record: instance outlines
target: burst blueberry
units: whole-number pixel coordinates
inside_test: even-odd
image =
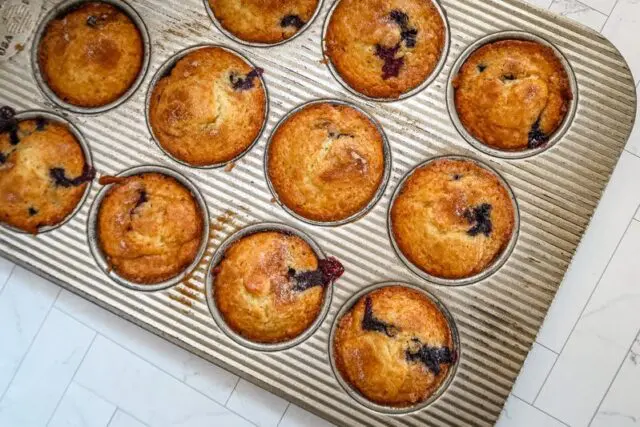
[[[365,299],[365,309],[361,324],[362,330],[370,331],[381,332],[385,334],[389,337],[395,337],[398,332],[398,328],[392,324],[383,321],[378,319],[374,316],[373,312],[372,299],[368,295]]]
[[[305,22],[297,15],[291,14],[284,17],[283,17],[280,23],[280,26],[284,28],[289,27],[294,27],[299,30],[300,29],[305,25]]]
[[[469,208],[464,212],[464,216],[472,226],[466,233],[474,237],[480,234],[483,234],[488,237],[492,231],[491,213],[492,209],[492,204],[484,203],[475,207]]]

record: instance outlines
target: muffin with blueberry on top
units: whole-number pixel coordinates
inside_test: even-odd
[[[562,63],[552,48],[533,41],[519,40],[502,40],[479,47],[465,62],[453,82],[455,93],[455,108],[463,126],[472,136],[487,146],[505,151],[519,151],[537,148],[546,144],[553,134],[561,125],[567,113],[573,96],[570,87],[568,75]]]
[[[443,53],[446,37],[446,30],[444,22],[438,10],[431,0],[340,0],[330,18],[325,37],[325,53],[337,72],[348,85],[356,91],[369,97],[390,99],[397,98],[422,84],[434,71]]]
[[[87,161],[80,143],[66,125],[39,117],[20,120],[14,118],[15,113],[10,107],[2,107],[0,111],[0,221],[24,231],[36,234],[40,227],[57,225],[72,213],[82,198],[88,184],[94,177],[95,171]]]

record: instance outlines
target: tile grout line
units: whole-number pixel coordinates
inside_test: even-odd
[[[0,295],[2,295],[7,286],[6,286],[9,281],[13,275],[17,264],[14,263],[14,264],[10,271],[9,275],[8,275],[6,280],[2,283],[2,287],[0,289]]]
[[[241,379],[239,376],[238,379],[231,392],[225,402],[223,406],[227,407],[227,405],[236,389]]]
[[[617,378],[622,368],[626,361],[629,354],[635,343],[640,337],[640,327],[637,333],[630,345],[626,353],[624,358],[617,369],[610,382],[605,392],[599,402],[588,424],[590,426],[600,410],[601,406],[609,392],[613,384]]]
[[[61,291],[61,287],[58,287],[58,293],[55,298],[52,302],[46,314],[38,328],[38,329],[21,358],[19,363],[16,368],[12,376],[10,381],[7,385],[6,389],[0,394],[0,402],[2,402],[7,393],[14,381],[26,357],[31,350],[34,343],[40,334],[43,327],[46,322]]]
[[[82,358],[77,366],[64,391],[60,397],[45,426],[49,426],[49,425],[58,409],[62,401],[66,395],[70,386],[74,381],[74,379],[77,373],[85,359],[97,336],[97,332],[95,330],[91,329],[94,333],[94,335],[91,340]],[[55,307],[51,309],[63,313]]]
[[[159,367],[145,358],[120,344],[112,339],[97,331],[96,334],[109,341],[114,344],[128,353],[133,355],[139,358],[150,365],[177,381],[181,384],[195,392],[203,397],[208,400],[217,404],[253,425],[256,425],[252,421],[246,418],[242,415],[231,409],[222,404],[216,400],[206,395],[202,392],[198,390],[193,387],[170,373]],[[236,384],[236,387],[240,379],[238,376],[239,380]]]
[[[512,393],[511,394],[511,395],[525,404],[541,412],[565,426],[570,427],[569,424],[554,416],[545,411],[530,404],[525,401]]]
[[[602,26],[600,31],[599,32],[601,35],[613,12],[617,6],[620,0],[616,0],[608,15],[607,14],[607,18]],[[616,48],[617,50],[617,47]]]
[[[113,413],[112,413],[110,418],[107,422],[105,427],[109,427],[110,426],[118,411],[118,406],[114,405],[114,408]]]
[[[291,405],[291,402],[287,401],[287,405],[276,425],[276,427],[279,427],[282,422],[283,419],[289,409]]]
[[[633,216],[629,222],[623,234],[619,240],[612,254],[608,260],[606,265],[596,283],[596,285],[590,294],[586,302],[573,326],[558,355],[551,368],[547,374],[543,383],[535,397],[532,404],[534,407],[538,399],[557,363],[577,325],[582,317],[588,305],[599,286],[601,281],[611,262],[617,252],[622,241],[626,235],[633,221]]]
[[[557,356],[559,356],[559,353],[550,348],[543,344],[542,344],[536,340],[535,339],[534,343],[540,346],[553,353]]]

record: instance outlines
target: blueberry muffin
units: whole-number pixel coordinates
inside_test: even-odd
[[[99,207],[97,222],[97,230],[99,245],[110,267],[120,276],[132,282],[143,284],[153,284],[168,280],[180,274],[196,259],[203,236],[203,215],[196,200],[190,190],[173,178],[159,173],[145,173],[128,177],[102,177],[99,181],[103,184],[112,184]]]
[[[277,343],[290,340],[302,334],[317,318],[322,307],[326,287],[331,285],[344,271],[341,264],[333,258],[325,259],[318,259],[311,247],[300,237],[276,231],[265,231],[249,235],[234,242],[226,251],[223,259],[213,270],[213,294],[215,303],[224,320],[233,331],[251,341],[262,343]]]
[[[336,221],[348,218],[364,208],[374,197],[382,183],[384,172],[384,151],[383,138],[377,127],[362,113],[352,107],[328,102],[308,105],[292,115],[279,127],[273,136],[268,151],[268,175],[279,198],[286,206],[303,217],[317,221]]]
[[[38,59],[42,75],[47,84],[56,95],[67,103],[80,107],[93,108],[103,106],[120,98],[135,82],[142,68],[144,56],[143,40],[140,31],[131,19],[126,13],[110,4],[99,2],[91,2],[69,10],[49,23],[39,44]]]
[[[340,0],[330,18],[325,37],[326,54],[336,70],[347,84],[357,92],[373,98],[396,98],[418,86],[432,74],[443,53],[446,35],[445,25],[441,16],[431,0]]]
[[[39,227],[57,225],[72,213],[82,198],[88,183],[93,179],[95,172],[87,162],[80,144],[71,131],[65,125],[42,118],[37,118],[18,121],[12,118],[11,110],[6,108],[0,109],[0,151],[0,221],[27,232],[37,234]]]
[[[415,170],[404,183],[391,208],[391,229],[398,248],[411,263],[430,275],[445,279],[462,279],[481,273],[492,264],[506,248],[514,232],[515,212],[509,193],[495,174],[471,161],[465,160],[439,159]]]
[[[202,47],[179,59],[169,73],[158,81],[151,95],[149,115],[151,128],[160,145],[175,158],[195,166],[207,166],[228,162],[249,148],[260,133],[265,119],[266,105],[266,94],[261,77],[262,69],[254,68],[236,54],[219,47]]]
[[[339,321],[334,338],[334,359],[337,370],[346,382],[368,400],[377,404],[392,407],[405,407],[417,405],[432,396],[446,379],[457,357],[451,330],[446,318],[437,306],[422,292],[402,286],[389,286],[374,290],[360,299]]]
[[[453,83],[455,91],[455,106],[461,122],[467,131],[482,143],[494,148],[507,151],[518,151],[536,148],[545,144],[562,123],[567,113],[572,96],[567,74],[560,60],[551,48],[535,42],[519,40],[504,40],[485,45],[478,49],[465,61]]]
[[[299,32],[312,18],[318,6],[320,0],[208,0],[211,9],[216,19],[223,28],[240,39],[249,42],[267,44],[273,44],[289,39]]]

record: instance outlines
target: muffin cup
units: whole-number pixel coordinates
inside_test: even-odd
[[[445,31],[445,39],[440,58],[431,74],[418,86],[402,94],[396,98],[370,97],[357,91],[348,84],[342,77],[334,66],[331,60],[325,53],[327,51],[325,43],[326,35],[332,15],[341,0],[336,0],[326,15],[322,30],[321,47],[323,54],[323,59],[332,75],[344,89],[357,97],[376,102],[394,102],[404,100],[417,94],[427,88],[438,76],[446,63],[450,47],[451,39],[449,23],[445,11],[442,7],[439,0],[430,0],[438,12],[443,22]]]
[[[238,344],[253,350],[268,352],[278,351],[291,348],[301,343],[310,337],[322,324],[329,310],[332,299],[334,282],[325,287],[324,297],[319,314],[311,325],[302,333],[293,339],[277,343],[260,343],[247,339],[229,327],[218,309],[213,295],[214,287],[214,282],[211,272],[222,261],[228,248],[237,241],[243,238],[259,232],[274,231],[296,236],[304,240],[311,248],[318,259],[326,258],[322,249],[309,235],[304,232],[286,224],[265,222],[251,225],[240,230],[227,237],[215,251],[207,270],[205,291],[207,303],[212,316],[219,328],[230,338]]]
[[[273,43],[265,43],[245,41],[224,28],[219,22],[209,4],[209,0],[203,0],[204,7],[217,30],[218,30],[228,38],[238,43],[246,46],[266,48],[281,45],[290,41],[296,38],[307,30],[312,25],[322,8],[324,0],[319,0],[317,7],[312,16],[305,25],[296,32],[293,36],[281,41]]]
[[[257,143],[260,139],[265,129],[269,114],[269,94],[266,84],[262,75],[258,76],[265,93],[265,110],[262,125],[256,137],[246,149],[230,160],[208,165],[194,165],[183,160],[177,158],[167,151],[161,144],[155,134],[151,125],[150,114],[151,99],[155,88],[159,81],[169,73],[174,68],[178,61],[187,55],[200,49],[210,47],[222,49],[239,57],[246,63],[253,68],[258,68],[245,55],[236,50],[225,46],[214,44],[199,44],[182,50],[173,55],[160,66],[149,85],[145,101],[145,117],[148,129],[155,143],[162,152],[174,161],[188,167],[200,169],[211,169],[223,167],[238,160],[250,151]]]
[[[151,284],[142,284],[128,280],[118,274],[109,264],[106,257],[101,248],[98,235],[98,213],[103,200],[113,184],[106,185],[97,194],[92,204],[87,221],[87,232],[90,251],[100,269],[111,279],[118,284],[133,290],[150,292],[163,290],[178,284],[184,280],[197,266],[206,252],[209,234],[209,214],[205,200],[196,186],[188,179],[174,170],[160,166],[138,166],[126,170],[116,175],[118,177],[129,177],[149,173],[157,173],[174,178],[191,192],[200,210],[203,220],[203,226],[201,240],[196,256],[189,266],[176,276],[165,281]]]
[[[388,207],[387,218],[387,230],[393,248],[400,260],[415,274],[426,281],[440,285],[453,286],[460,286],[472,284],[485,279],[493,274],[501,268],[510,256],[517,243],[520,226],[520,216],[518,204],[512,189],[508,183],[496,170],[484,163],[476,159],[470,157],[454,155],[445,155],[431,158],[419,164],[407,172],[398,184],[393,194]],[[391,213],[394,204],[406,182],[417,170],[430,164],[435,161],[444,160],[450,160],[469,161],[495,175],[501,184],[507,191],[512,203],[514,214],[514,221],[512,234],[508,244],[493,262],[483,271],[475,275],[459,279],[448,279],[439,277],[429,274],[413,263],[404,255],[398,246],[393,233]]]
[[[464,139],[475,148],[484,153],[495,157],[507,159],[523,159],[543,152],[555,145],[564,135],[572,124],[578,106],[578,88],[575,74],[569,62],[559,49],[542,37],[527,32],[513,30],[490,34],[475,41],[464,50],[452,66],[448,79],[446,97],[448,111],[455,128]],[[536,42],[552,49],[561,63],[568,77],[572,98],[567,112],[559,128],[555,130],[547,142],[537,148],[514,151],[497,149],[487,145],[469,133],[460,120],[455,103],[455,91],[453,85],[453,81],[468,58],[477,50],[485,45],[495,42],[510,39]]]
[[[146,25],[136,10],[123,0],[65,0],[51,9],[37,26],[31,51],[31,64],[35,80],[42,93],[54,103],[66,110],[83,114],[99,114],[115,108],[127,101],[139,88],[146,75],[150,61],[150,37]],[[94,1],[110,4],[116,7],[125,13],[137,27],[141,35],[143,43],[143,57],[142,66],[136,79],[126,92],[113,102],[97,107],[82,107],[71,104],[63,100],[50,88],[42,74],[38,58],[39,46],[46,29],[50,22],[59,16],[82,5]]]
[[[19,121],[39,118],[44,118],[50,121],[59,123],[65,125],[77,140],[82,150],[85,160],[85,164],[92,168],[94,167],[90,147],[80,130],[72,123],[62,116],[43,110],[28,110],[16,114],[13,118]],[[76,206],[59,224],[43,226],[38,228],[38,234],[40,234],[54,230],[62,226],[72,219],[82,208],[91,190],[93,180],[88,182],[82,197],[78,202]],[[0,226],[17,233],[28,234],[30,233],[2,222],[0,222]]]
[[[401,281],[389,281],[377,283],[366,287],[350,297],[338,311],[333,321],[329,334],[329,358],[332,370],[337,381],[347,394],[366,408],[379,413],[390,415],[403,415],[419,411],[436,401],[446,390],[453,381],[462,355],[458,330],[452,315],[443,303],[431,293],[417,286]],[[374,403],[361,394],[344,379],[336,366],[334,345],[336,332],[341,319],[362,297],[378,289],[393,286],[405,287],[420,292],[435,304],[446,319],[450,330],[453,343],[453,352],[456,356],[454,363],[450,367],[447,377],[433,394],[424,401],[408,407],[395,407]]]
[[[336,99],[318,99],[299,105],[285,115],[275,126],[270,135],[265,148],[264,161],[264,173],[268,187],[276,202],[288,213],[299,220],[317,226],[338,226],[352,222],[364,216],[376,205],[383,195],[386,189],[390,176],[392,160],[391,150],[388,139],[384,130],[377,120],[367,112],[353,103]],[[292,116],[303,109],[309,106],[322,103],[328,103],[347,106],[353,108],[365,116],[369,121],[375,125],[383,140],[384,170],[382,181],[378,189],[371,200],[360,210],[347,218],[335,221],[318,221],[306,218],[291,209],[282,202],[272,183],[268,172],[269,150],[273,137],[278,129],[283,124]]]

